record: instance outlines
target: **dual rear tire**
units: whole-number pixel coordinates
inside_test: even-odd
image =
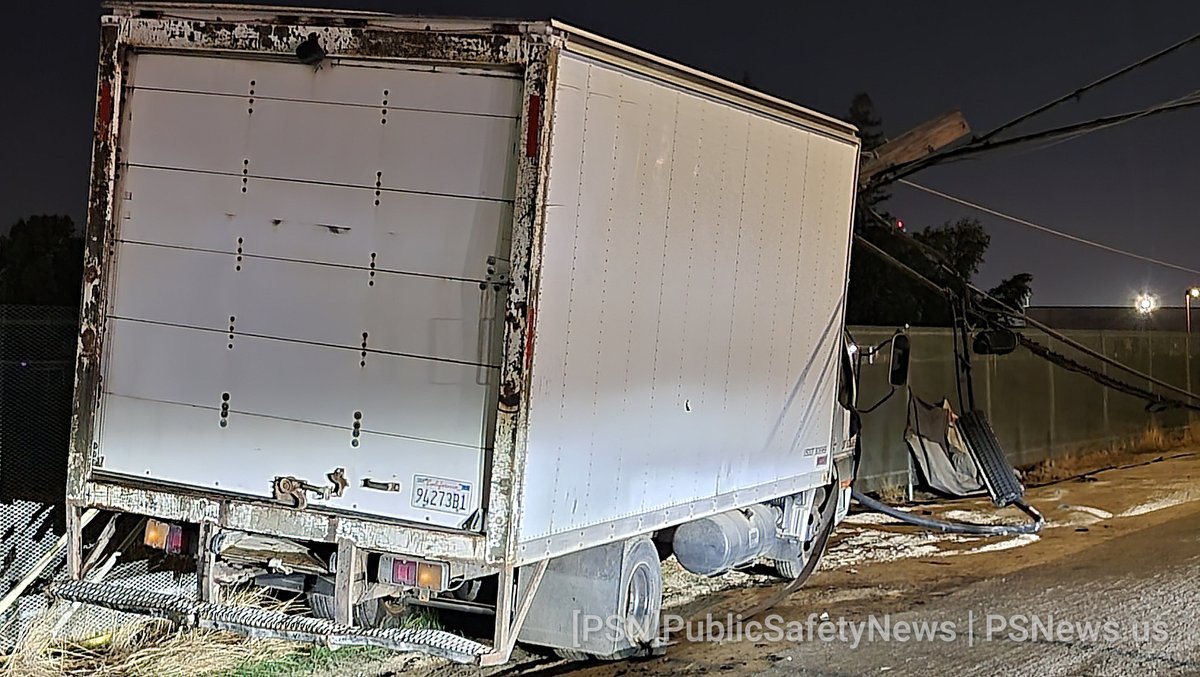
[[[352,614],[354,625],[359,628],[368,629],[389,627],[396,622],[396,617],[390,613],[383,598],[373,598],[358,603],[354,606]],[[313,617],[334,621],[335,615],[334,595],[315,593],[308,593],[307,600]]]

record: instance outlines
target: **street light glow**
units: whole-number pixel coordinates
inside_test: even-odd
[[[1187,292],[1188,296],[1194,299],[1200,298],[1200,287],[1192,286],[1194,287],[1189,288]]]
[[[1138,312],[1144,315],[1148,315],[1156,310],[1158,306],[1157,298],[1151,294],[1142,293],[1138,295],[1135,302],[1135,307]]]

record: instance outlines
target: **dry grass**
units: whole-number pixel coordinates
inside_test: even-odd
[[[907,487],[899,485],[888,485],[881,488],[876,492],[880,501],[889,504],[895,505],[907,502]]]
[[[1187,444],[1196,444],[1200,443],[1200,418],[1190,419],[1189,424],[1185,430],[1183,442]]]
[[[1128,456],[1129,452],[1115,449],[1103,449],[1094,451],[1049,458],[1039,462],[1023,470],[1022,475],[1023,483],[1027,486],[1040,486],[1080,476],[1116,465],[1119,459]]]
[[[118,628],[108,635],[80,643],[63,642],[52,637],[53,626],[67,605],[59,603],[53,606],[26,630],[13,652],[0,659],[0,676],[38,677],[56,675],[138,676],[147,675],[285,674],[284,670],[257,671],[254,666],[293,662],[312,653],[310,648],[297,643],[273,640],[256,640],[232,633],[178,628],[164,619],[142,618]],[[233,603],[279,609],[284,606],[257,590],[239,594]]]
[[[1026,485],[1037,486],[1083,476],[1097,471],[1116,467],[1129,463],[1136,455],[1168,451],[1184,445],[1200,442],[1200,420],[1194,421],[1185,429],[1165,430],[1157,424],[1150,424],[1140,433],[1125,439],[1119,440],[1104,448],[1078,451],[1049,458],[1024,469],[1023,478]]]

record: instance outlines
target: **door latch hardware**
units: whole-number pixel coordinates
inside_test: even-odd
[[[328,500],[332,497],[341,497],[348,486],[344,473],[344,468],[338,468],[325,476],[332,482],[329,486],[318,486],[300,478],[289,476],[276,477],[273,483],[273,499],[284,504],[296,509],[306,509],[308,505],[308,494],[311,493],[321,500]]]
[[[393,492],[399,492],[401,489],[401,484],[398,482],[388,482],[376,481],[369,478],[364,478],[361,482],[361,486],[364,488],[380,491]]]
[[[327,479],[332,483],[331,492],[334,497],[342,497],[349,483],[345,477],[344,468],[339,467],[326,475]]]

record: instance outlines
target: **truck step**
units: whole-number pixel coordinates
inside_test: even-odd
[[[1007,506],[1020,499],[1024,493],[1024,488],[999,443],[983,412],[976,410],[964,414],[957,420],[956,424],[963,437],[965,444],[981,473],[986,487],[995,505],[999,507]]]
[[[329,620],[306,617],[266,609],[199,602],[183,596],[86,581],[68,581],[52,585],[50,592],[59,599],[96,605],[128,612],[146,614],[168,618],[182,626],[228,631],[256,638],[282,639],[312,643],[333,648],[352,646],[369,646],[403,652],[418,652],[442,657],[458,663],[474,663],[491,649],[487,645],[441,630],[419,629],[363,629],[344,626]]]

